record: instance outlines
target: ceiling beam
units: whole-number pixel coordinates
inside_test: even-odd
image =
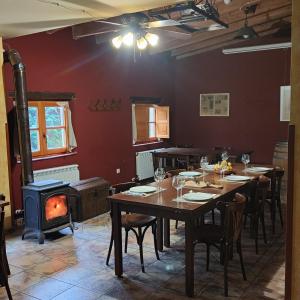
[[[196,42],[197,42],[220,36],[226,33],[231,32],[236,30],[244,24],[244,17],[243,13],[239,9],[241,3],[245,3],[245,1],[241,1],[237,3],[239,4],[231,8],[231,10],[227,9],[225,14],[220,8],[221,19],[229,24],[229,28],[221,30],[210,32],[197,32],[193,33],[192,37],[189,41],[181,42],[174,40],[170,42],[164,43],[162,46],[152,50],[152,54],[156,53],[168,51],[179,48],[188,46]],[[267,18],[269,14],[273,14],[271,13],[278,10],[285,9],[291,11],[291,0],[264,0],[257,9],[256,14],[248,17],[250,25],[257,22],[257,18]]]
[[[215,40],[215,42],[213,43],[202,44],[197,50],[190,51],[177,56],[176,55],[176,59],[181,59],[192,56],[201,54],[207,52],[237,44],[241,43],[241,40],[237,40],[232,38],[232,33],[230,37],[230,35],[228,35],[222,39]],[[274,33],[279,29],[277,28],[272,27],[272,25],[277,23],[277,20],[274,20],[274,21],[266,23],[262,25],[260,25],[254,26],[255,31],[258,33],[260,38],[268,36]],[[290,17],[283,19],[286,21],[290,21],[292,17]]]
[[[218,40],[222,41],[227,39],[227,37],[230,39],[234,39],[237,30],[243,26],[243,23],[236,23],[230,27],[230,30],[226,30],[223,34],[218,36],[214,36],[209,39],[198,41],[194,41],[194,43],[187,46],[175,49],[172,52],[172,56],[176,56],[181,55],[185,53],[197,50],[210,44],[214,44],[218,42]],[[266,15],[259,16],[252,20],[251,24],[256,30],[256,28],[260,29],[260,26],[267,27],[277,21],[291,16],[291,10],[286,8],[277,11],[273,11],[273,12]]]

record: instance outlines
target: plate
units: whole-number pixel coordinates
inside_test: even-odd
[[[202,175],[202,173],[195,171],[183,171],[185,172],[180,172],[179,175],[181,176],[192,177]]]
[[[212,199],[215,195],[216,194],[205,193],[197,192],[193,193],[195,192],[191,193],[187,193],[183,195],[183,199],[190,201],[206,201]]]
[[[151,193],[156,191],[157,190],[156,187],[150,186],[136,186],[129,189],[130,192],[139,193]]]
[[[251,177],[247,176],[246,176],[230,175],[224,178],[229,181],[244,181],[251,180]]]
[[[262,172],[266,172],[272,170],[272,168],[262,167],[252,167],[250,168],[249,168],[245,171],[250,172],[254,172],[255,174],[255,172],[259,173]]]

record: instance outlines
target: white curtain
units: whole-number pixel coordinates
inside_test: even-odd
[[[132,130],[133,140],[133,144],[135,144],[137,140],[137,130],[136,119],[135,108],[135,104],[132,104]]]
[[[70,152],[74,149],[77,148],[77,144],[75,135],[72,124],[72,115],[71,110],[69,106],[69,102],[57,102],[58,105],[62,106],[66,109],[68,118],[68,133],[67,131],[69,143],[68,148],[68,152]]]

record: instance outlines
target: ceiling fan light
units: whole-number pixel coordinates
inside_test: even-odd
[[[147,48],[148,43],[146,39],[143,37],[142,37],[138,39],[137,42],[137,46],[139,50],[143,50]]]
[[[145,38],[149,43],[151,46],[155,46],[157,45],[159,40],[159,36],[155,34],[149,33],[150,32],[146,33]]]
[[[132,46],[133,44],[134,36],[132,32],[129,32],[123,36],[122,42],[127,46]]]
[[[118,36],[112,39],[112,43],[115,48],[119,49],[121,47],[123,38],[122,37],[121,35]]]

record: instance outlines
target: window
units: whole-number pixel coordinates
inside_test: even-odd
[[[133,104],[132,108],[133,112],[133,137],[134,143],[140,143],[147,142],[156,141],[160,138],[169,138],[169,107],[165,106],[161,106],[144,104]]]
[[[67,152],[68,146],[67,123],[67,113],[65,107],[59,104],[59,102],[39,101],[31,101],[28,108],[29,116],[30,134],[32,155],[35,156],[46,156],[46,155],[63,153]]]

